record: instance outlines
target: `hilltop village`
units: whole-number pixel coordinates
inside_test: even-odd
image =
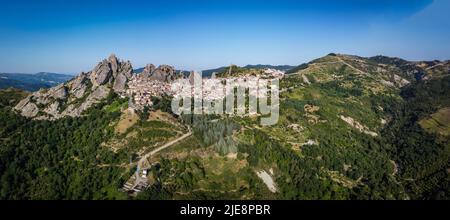
[[[239,75],[235,77],[228,73],[226,77],[218,77],[216,73],[209,78],[201,78],[200,74],[195,72],[190,72],[188,76],[181,72],[177,72],[173,67],[167,66],[161,66],[157,68],[150,64],[145,67],[142,73],[133,75],[128,83],[128,88],[126,92],[127,96],[131,97],[133,103],[136,108],[141,109],[146,106],[151,107],[153,104],[152,97],[170,96],[189,97],[201,98],[209,101],[222,100],[233,92],[235,88],[247,88],[250,92],[250,96],[260,97],[266,94],[266,90],[258,89],[258,83],[260,79],[281,79],[284,75],[283,71],[273,69],[255,70],[258,74]],[[193,87],[202,85],[198,91]]]
[[[127,96],[131,97],[133,103],[136,108],[141,109],[146,106],[151,107],[153,104],[152,97],[170,96],[187,97],[194,97],[198,98],[200,94],[203,99],[210,101],[220,100],[231,94],[235,88],[248,88],[252,96],[259,97],[266,92],[258,88],[258,79],[268,79],[281,78],[285,75],[283,71],[268,68],[257,72],[261,74],[253,75],[245,75],[234,77],[230,76],[224,77],[218,77],[214,73],[211,78],[202,78],[197,72],[190,72],[188,76],[181,72],[177,72],[173,67],[168,66],[164,66],[156,68],[152,65],[147,65],[141,73],[133,75],[128,83],[128,88],[126,92]],[[193,88],[197,85],[194,81],[194,77],[200,83],[202,89],[198,91]],[[228,84],[230,86],[224,86]]]

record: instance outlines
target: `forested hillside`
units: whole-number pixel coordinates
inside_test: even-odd
[[[450,141],[448,133],[437,133],[429,130],[423,126],[424,122],[433,114],[443,109],[447,109],[450,105],[450,75],[442,77],[434,78],[427,81],[423,81],[407,87],[402,90],[401,94],[405,101],[403,105],[395,105],[391,110],[395,116],[395,120],[383,131],[383,139],[386,144],[385,147],[390,150],[393,158],[398,161],[400,180],[406,186],[409,193],[414,199],[446,199],[450,198],[450,178],[449,174],[450,160]],[[448,115],[443,115],[442,121],[437,122],[439,126],[448,128],[450,125]]]
[[[113,153],[99,146],[106,138],[110,137],[112,132],[108,125],[111,121],[120,116],[117,112],[108,113],[102,110],[102,105],[91,109],[87,117],[75,118],[66,118],[56,121],[36,121],[27,119],[12,112],[9,107],[5,107],[0,110],[0,141],[1,145],[0,156],[0,199],[115,199],[126,198],[126,194],[121,194],[117,189],[127,171],[117,167],[98,167],[103,163],[114,163],[127,156]],[[112,94],[105,104],[111,103],[114,98]]]
[[[94,104],[78,117],[65,117],[52,120],[34,120],[20,116],[13,108],[27,93],[12,89],[0,91],[0,199],[449,199],[450,125],[450,80],[448,62],[410,62],[395,58],[381,57],[366,58],[347,55],[329,54],[292,70],[280,83],[280,119],[274,126],[260,126],[260,116],[236,117],[225,115],[204,116],[192,115],[175,116],[170,109],[170,97],[153,97],[154,105],[143,109],[132,109],[127,99],[119,96],[111,90],[107,97]],[[149,157],[148,188],[137,195],[122,191],[123,186],[132,176],[140,159],[148,153],[188,133],[185,138]],[[258,69],[240,67],[222,74],[244,75],[262,71]]]

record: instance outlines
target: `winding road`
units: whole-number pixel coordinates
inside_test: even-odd
[[[147,159],[147,158],[152,156],[157,153],[167,148],[192,135],[192,131],[189,131],[189,132],[167,143],[160,147],[159,147],[144,155],[138,162],[139,167],[143,167],[142,166]]]
[[[148,169],[144,167],[144,165],[147,161],[148,158],[165,149],[172,146],[180,141],[181,141],[192,135],[192,132],[189,128],[189,132],[167,143],[162,146],[157,148],[146,154],[138,161],[137,166],[138,164],[138,169],[123,186],[122,189],[127,192],[134,192],[131,194],[135,195],[148,187],[148,183],[147,178],[140,175],[139,170],[142,169]]]

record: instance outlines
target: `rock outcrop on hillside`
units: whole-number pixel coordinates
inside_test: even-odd
[[[157,81],[166,83],[170,83],[179,78],[183,77],[181,74],[176,71],[174,67],[167,65],[161,65],[157,67],[154,66],[156,65],[151,64],[147,64],[143,71],[135,76],[142,80],[149,81]]]
[[[109,58],[102,61],[91,71],[87,73],[81,73],[72,80],[49,89],[42,89],[37,92],[33,93],[21,101],[15,106],[15,110],[19,112],[23,116],[40,120],[48,120],[57,119],[66,116],[78,117],[81,113],[108,96],[111,91],[121,95],[125,94],[128,80],[132,77],[133,73],[132,64],[128,61],[121,61],[113,54]]]
[[[171,66],[165,65],[156,66],[149,63],[140,74],[133,74],[132,64],[128,61],[119,60],[114,54],[97,64],[92,71],[84,72],[67,82],[48,89],[42,89],[33,93],[18,103],[14,109],[25,117],[41,120],[52,120],[67,116],[77,117],[90,107],[104,99],[112,92],[123,96],[128,95],[129,85],[135,85],[136,90],[144,90],[148,87],[157,90],[165,87],[176,79],[184,77],[184,75]],[[440,77],[450,74],[450,61],[411,62],[400,59],[381,56],[369,58],[338,54],[331,54],[310,62],[306,65],[301,65],[288,76],[302,82],[300,85],[309,85],[315,83],[330,83],[326,86],[334,87],[341,92],[353,94],[379,94],[386,92],[398,90],[410,84],[423,80],[428,80],[434,77]],[[218,77],[245,75],[253,74],[255,70],[234,66]],[[261,70],[256,70],[260,73],[265,73]],[[192,84],[192,73],[190,79]]]
[[[151,76],[151,74],[155,71],[156,67],[152,64],[147,64],[146,66],[140,75],[144,77],[148,77],[147,78]]]
[[[148,64],[144,69],[142,73],[141,72],[142,76],[148,77],[149,80],[156,80],[162,82],[171,82],[178,78],[178,76],[177,72],[174,67],[167,65],[161,65],[156,68],[153,64]]]

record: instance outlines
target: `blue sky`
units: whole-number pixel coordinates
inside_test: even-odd
[[[137,1],[117,1],[113,0],[95,1],[80,0],[76,1],[52,1],[48,0],[34,1],[0,1],[0,72],[23,72],[30,73],[42,71],[76,73],[90,70],[96,63],[113,52],[120,58],[132,61],[134,67],[141,67],[148,63],[173,65],[179,69],[198,70],[233,64],[241,65],[252,64],[286,64],[297,65],[333,52],[369,56],[381,54],[415,60],[450,59],[450,0],[379,0],[375,1],[363,0],[345,0],[341,1],[321,0],[317,1],[259,0],[231,0]]]

